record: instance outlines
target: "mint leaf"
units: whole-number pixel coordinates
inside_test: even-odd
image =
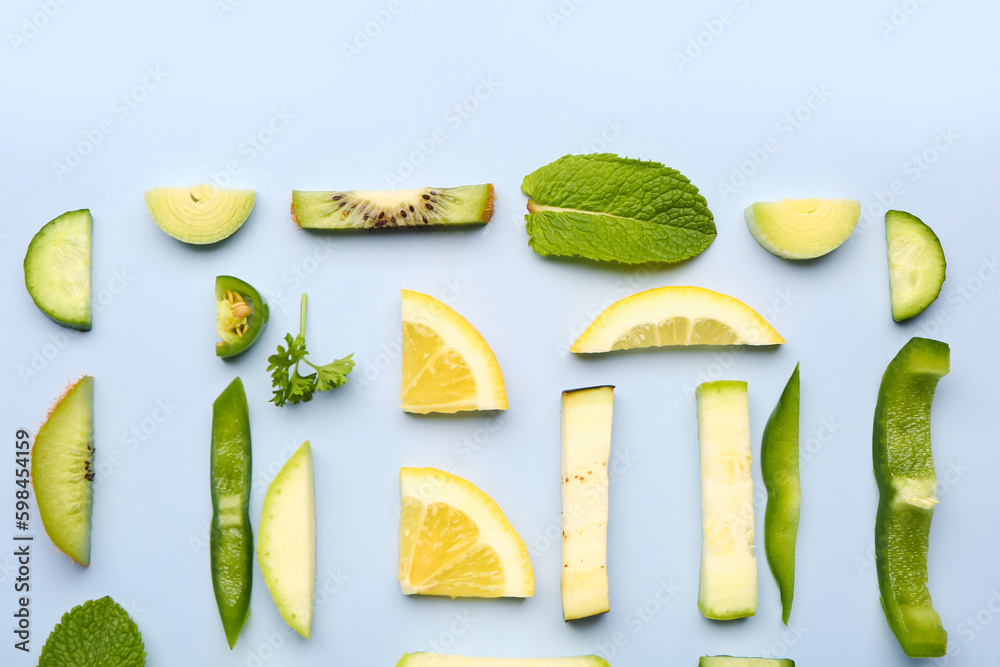
[[[525,176],[521,190],[530,197],[526,219],[531,248],[541,255],[576,256],[599,261],[613,261],[628,264],[681,261],[699,254],[714,240],[716,233],[713,217],[698,189],[682,174],[659,163],[625,158],[610,154],[568,155]]]
[[[144,645],[138,628],[126,611],[109,597],[104,597],[97,600],[88,601],[64,614],[49,636],[41,651],[38,667],[143,667],[145,663]]]

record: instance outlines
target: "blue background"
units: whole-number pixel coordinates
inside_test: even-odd
[[[20,654],[3,622],[0,664],[29,666],[62,613],[87,599],[109,594],[128,609],[142,630],[151,665],[393,665],[403,652],[424,648],[471,655],[552,656],[601,652],[616,666],[693,663],[702,654],[789,656],[802,665],[909,664],[883,619],[872,558],[876,490],[871,471],[871,423],[879,379],[889,359],[913,335],[937,337],[952,346],[952,373],[941,381],[934,407],[934,449],[941,489],[931,536],[930,588],[953,645],[944,664],[981,667],[1000,656],[1000,505],[996,492],[998,230],[996,219],[999,7],[987,2],[606,2],[290,2],[187,0],[157,3],[9,0],[2,11],[0,285],[4,309],[0,429],[9,454],[0,457],[0,505],[13,513],[13,438],[18,427],[34,432],[65,383],[85,373],[96,376],[96,469],[92,566],[84,570],[56,551],[33,516],[32,655]],[[698,450],[693,387],[708,378],[748,380],[755,455],[763,425],[796,361],[802,361],[802,512],[791,632],[781,624],[777,591],[760,548],[758,616],[724,624],[704,620],[696,607],[700,544]],[[226,644],[213,597],[208,562],[210,402],[238,373],[250,395],[255,477],[251,513],[256,529],[265,488],[283,461],[306,438],[314,444],[318,509],[317,607],[311,641],[287,630],[255,566],[252,616],[233,652]],[[605,150],[667,163],[699,185],[716,217],[719,236],[703,255],[678,267],[636,270],[545,260],[530,252],[523,226],[522,176],[564,154]],[[524,602],[404,598],[396,582],[399,466],[447,467],[491,493],[530,547],[537,594]],[[559,596],[559,391],[601,383],[617,384],[609,534],[611,613],[588,622],[563,624]],[[400,288],[420,290],[450,303],[484,334],[504,369],[511,410],[501,415],[417,419],[398,410]],[[567,355],[568,343],[610,302],[645,288],[691,284],[730,293],[763,313],[789,342],[777,350],[665,350],[584,360]],[[288,213],[290,190],[452,186],[490,181],[498,188],[495,219],[485,228],[449,233],[322,236],[296,230]],[[63,211],[85,207],[94,211],[94,329],[84,335],[57,327],[38,312],[23,288],[21,260],[33,232]],[[809,196],[861,199],[864,213],[855,235],[835,253],[806,265],[782,261],[760,248],[746,230],[741,210],[752,201]],[[191,248],[164,236],[144,212],[144,189],[208,181],[258,190],[257,206],[244,228],[216,248]],[[890,320],[882,214],[886,207],[911,211],[936,229],[948,256],[948,277],[939,300],[921,316],[900,326]],[[270,406],[266,358],[286,331],[295,331],[300,292],[310,292],[309,348],[322,361],[354,352],[358,365],[345,388],[295,408]],[[272,321],[260,345],[229,364],[214,358],[213,278],[226,272],[255,284],[272,301]],[[13,627],[13,557],[0,555],[0,615]]]

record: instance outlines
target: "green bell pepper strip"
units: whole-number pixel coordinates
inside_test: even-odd
[[[782,607],[782,620],[787,625],[792,605],[795,573],[795,550],[800,511],[799,436],[799,406],[800,398],[799,367],[798,363],[764,429],[761,448],[761,464],[763,479],[768,495],[765,513],[765,550],[769,566],[779,588]]]
[[[232,276],[222,275],[216,277],[215,287],[216,311],[216,332],[222,340],[216,343],[216,355],[223,358],[235,356],[249,349],[264,332],[269,318],[269,309],[265,299],[248,283]]]
[[[888,623],[906,654],[912,658],[944,657],[947,647],[947,634],[933,605],[927,586],[927,559],[929,531],[936,499],[936,480],[930,438],[930,410],[938,380],[949,372],[950,352],[945,342],[913,337],[889,364],[882,379],[874,418],[873,439],[874,472],[880,495],[875,526],[876,566],[883,609]]]
[[[252,584],[253,536],[248,512],[252,472],[251,444],[247,400],[242,381],[237,376],[213,403],[211,462],[211,491],[213,514],[210,536],[210,556],[213,586],[222,622],[230,648],[234,647],[240,633],[248,618]]]

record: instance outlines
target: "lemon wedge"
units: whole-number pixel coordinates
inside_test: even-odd
[[[403,355],[402,360],[401,406],[404,411],[416,413],[452,413],[461,411],[507,409],[508,405],[501,371],[496,358],[487,342],[467,320],[445,304],[427,295],[418,292],[402,290]]]
[[[784,343],[784,339],[755,311],[739,300],[727,295],[699,287],[670,286],[647,290],[619,300],[603,311],[580,336],[570,349],[575,353],[596,353],[647,347],[705,345],[772,345]]]
[[[534,577],[526,546],[494,501],[477,487],[463,478],[432,468],[401,468],[401,493],[399,582],[403,593],[460,597],[531,597],[534,591]]]
[[[840,246],[851,235],[860,218],[860,202],[856,200],[807,198],[803,199],[783,199],[777,202],[757,202],[745,208],[745,219],[749,230],[760,245],[776,256],[794,260],[809,259],[825,255]]]
[[[206,183],[190,187],[157,187],[146,191],[145,198],[148,212],[156,224],[167,234],[183,242],[193,244],[211,244],[227,238],[240,228],[249,216],[255,204],[255,192],[251,190],[222,189]]]

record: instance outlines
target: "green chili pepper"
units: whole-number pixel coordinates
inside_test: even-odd
[[[267,303],[251,285],[235,277],[223,275],[217,277],[215,282],[216,316],[216,333],[222,340],[216,343],[216,356],[221,357],[229,357],[237,355],[249,349],[265,330],[268,321],[269,311]]]
[[[253,537],[248,512],[252,470],[251,443],[247,401],[242,381],[237,377],[219,396],[213,404],[211,463],[211,492],[213,508],[213,518],[210,537],[210,552],[213,586],[222,622],[230,648],[234,647],[240,633],[248,618],[252,579]]]

